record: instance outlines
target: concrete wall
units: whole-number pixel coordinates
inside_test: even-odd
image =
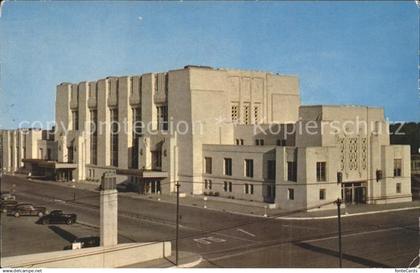
[[[150,243],[137,243],[121,244],[116,246],[106,247],[97,247],[74,250],[68,250],[34,254],[1,258],[2,267],[8,268],[21,267],[52,268],[113,268],[126,266],[132,264],[144,262],[170,256],[171,254],[171,242],[152,242]]]

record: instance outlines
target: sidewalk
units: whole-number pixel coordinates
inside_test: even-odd
[[[188,252],[179,251],[179,264],[177,267],[175,264],[175,259],[176,261],[174,250],[171,256],[167,257],[146,262],[134,264],[124,267],[127,268],[169,268],[174,267],[185,268],[189,268],[197,266],[201,263],[203,259],[200,255]]]
[[[337,218],[337,209],[314,211],[307,212],[303,211],[299,212],[283,210],[279,208],[269,208],[269,204],[266,203],[224,198],[220,197],[208,196],[206,202],[204,199],[205,196],[199,195],[194,196],[188,195],[180,198],[180,206],[184,206],[193,207],[229,213],[257,217],[265,217],[283,220],[320,220]],[[406,203],[384,204],[374,205],[362,204],[351,206],[342,206],[342,217],[347,217],[372,214],[394,212],[408,210],[420,209],[420,199],[415,201]],[[147,200],[172,204],[176,204],[176,196],[174,193],[170,194],[150,195],[143,195],[133,192],[119,192],[120,196],[129,198]],[[54,184],[60,186],[80,189],[92,191],[97,191],[99,184],[88,182],[61,182],[37,180],[33,179],[34,182]]]
[[[409,210],[420,210],[420,200],[416,200],[412,202],[389,204],[375,204],[377,205],[362,204],[351,206],[341,207],[341,213],[342,217],[350,217],[355,216],[375,214],[396,212],[400,211]],[[315,220],[332,219],[337,218],[337,210],[326,210],[324,211],[300,212],[276,217],[276,219],[283,220]]]

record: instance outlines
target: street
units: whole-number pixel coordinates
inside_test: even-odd
[[[338,267],[337,234],[337,219],[295,221],[239,215],[191,207],[182,205],[181,198],[180,215],[180,250],[200,254],[205,260],[199,267]],[[48,210],[57,209],[77,214],[79,223],[72,226],[53,227],[34,224],[38,217],[18,218],[2,215],[2,256],[8,256],[59,250],[69,244],[69,236],[94,235],[98,234],[99,212],[99,193],[80,189],[73,189],[50,183],[35,182],[16,176],[3,176],[1,185],[2,191],[13,191],[19,202],[28,202],[41,206],[46,206]],[[420,209],[342,218],[343,241],[343,267],[406,267],[419,252],[420,242],[419,223]],[[175,248],[175,205],[151,200],[134,199],[121,192],[119,198],[119,242],[138,242],[172,240],[172,247]]]

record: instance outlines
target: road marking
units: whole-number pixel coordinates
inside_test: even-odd
[[[208,239],[206,240],[209,240],[216,243],[222,243],[227,241],[224,239],[211,236],[206,238]]]
[[[342,238],[349,237],[364,235],[375,233],[377,233],[391,231],[405,229],[402,227],[393,227],[395,228],[390,228],[377,230],[369,231],[359,232],[348,234],[342,235]],[[338,238],[338,236],[331,236],[329,237],[321,238],[317,239],[313,239],[302,241],[300,242],[304,243],[308,243],[324,241]]]
[[[54,199],[53,201],[59,203],[66,203],[66,201],[58,199]]]
[[[237,229],[237,230],[252,237],[256,237],[256,235],[246,231],[240,228]]]
[[[208,241],[207,242],[206,237],[203,238],[193,239],[193,241],[194,241],[201,244],[209,245],[212,243]]]
[[[194,241],[201,244],[210,245],[212,242],[217,243],[222,243],[227,241],[224,239],[211,236],[210,237],[206,237],[193,239],[193,241]]]

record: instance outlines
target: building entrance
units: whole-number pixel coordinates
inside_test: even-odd
[[[366,203],[366,197],[367,193],[366,188],[366,183],[364,182],[352,182],[348,183],[343,183],[342,186],[342,200],[347,204],[345,205],[360,204]]]

